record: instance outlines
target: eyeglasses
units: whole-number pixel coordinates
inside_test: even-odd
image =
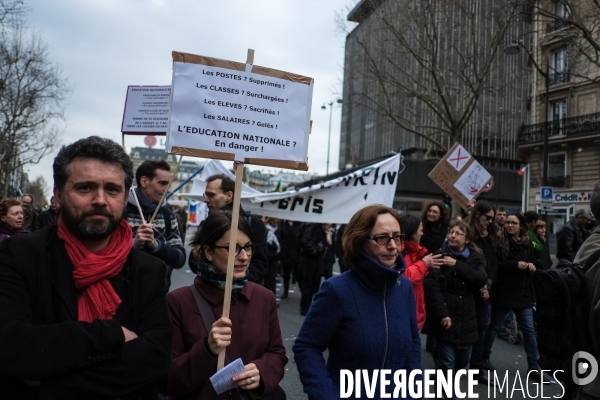
[[[391,240],[393,240],[396,245],[400,245],[401,244],[405,241],[406,235],[402,234],[398,234],[391,236],[385,235],[381,235],[369,236],[368,239],[370,239],[374,241],[379,245],[388,245]]]
[[[508,225],[515,225],[517,226],[521,224],[518,222],[510,221],[506,221],[505,224]]]
[[[216,193],[206,192],[204,194],[203,192],[203,197],[206,198],[212,198],[216,196]]]
[[[252,243],[249,243],[244,246],[240,246],[239,244],[236,244],[236,250],[235,255],[236,257],[240,255],[242,248],[248,256],[252,255],[255,250],[256,246],[256,245]],[[217,248],[225,249],[228,253],[229,249],[229,246],[221,246],[215,245],[212,247]]]
[[[458,231],[450,231],[449,233],[448,231],[448,236],[466,236],[466,234],[462,232]]]
[[[494,216],[483,215],[483,217],[485,217],[488,222],[493,222],[494,218]]]

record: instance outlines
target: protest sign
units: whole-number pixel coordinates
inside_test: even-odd
[[[460,144],[456,143],[430,173],[428,176],[446,193],[464,209],[466,209],[468,202],[477,197],[485,188],[488,183],[492,180],[492,176],[464,148]]]
[[[122,122],[121,132],[125,134],[141,135],[148,134],[167,135],[170,106],[169,106],[171,86],[128,86]]]
[[[308,135],[310,131],[310,114],[313,84],[312,78],[259,66],[178,52],[173,52],[173,71],[171,109],[167,142],[167,151],[171,153],[242,162],[253,164],[303,170],[307,170]]]
[[[367,205],[374,204],[382,204],[392,207],[398,179],[400,173],[399,169],[401,156],[398,154],[340,177],[326,182],[297,190],[291,190],[283,192],[263,193],[255,190],[245,185],[242,186],[241,202],[243,209],[259,215],[263,215],[296,221],[322,223],[347,223],[355,212]],[[218,161],[209,161],[205,166],[201,176],[195,179],[191,193],[180,194],[191,199],[200,200],[204,191],[206,178],[212,175],[224,173],[233,178],[233,174]]]

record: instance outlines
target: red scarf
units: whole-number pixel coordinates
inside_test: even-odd
[[[121,301],[111,285],[108,279],[117,276],[121,271],[131,250],[132,230],[128,223],[123,219],[117,229],[112,233],[107,248],[94,253],[87,249],[66,227],[61,216],[58,220],[58,235],[64,242],[69,257],[73,265],[73,277],[75,285],[80,293],[78,300],[78,320],[90,322],[96,319],[112,319]]]

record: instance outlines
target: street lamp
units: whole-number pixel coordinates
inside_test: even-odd
[[[545,80],[545,112],[546,114],[544,128],[543,153],[542,186],[548,186],[548,154],[549,124],[548,118],[549,108],[549,76],[550,68],[549,59],[546,63],[546,71],[544,72],[537,63],[531,54],[525,46],[519,42],[513,42],[504,49],[505,54],[510,55],[519,54],[522,47],[527,53],[529,57],[539,74],[543,76]]]
[[[321,109],[326,110],[326,105],[329,105],[330,110],[329,123],[328,145],[327,150],[326,174],[327,176],[329,171],[330,149],[331,130],[332,116],[332,107],[334,103],[342,104],[342,100],[340,99],[335,100],[337,101],[332,101],[328,103],[324,103],[321,108]]]

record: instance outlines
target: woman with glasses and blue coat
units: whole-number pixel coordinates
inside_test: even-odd
[[[425,279],[425,296],[427,317],[422,331],[435,337],[437,341],[434,357],[437,369],[455,374],[459,370],[466,368],[470,358],[473,344],[478,340],[478,334],[475,301],[475,296],[479,296],[479,291],[486,283],[487,277],[482,256],[479,249],[470,240],[472,234],[470,226],[462,221],[454,220],[449,223],[447,239],[436,254],[442,254],[443,258],[441,269],[429,268],[429,272]]]
[[[382,205],[370,205],[358,211],[346,226],[342,240],[345,265],[350,266],[349,270],[324,282],[314,299],[296,340],[293,349],[301,381],[309,399],[331,399],[340,398],[340,390],[349,391],[348,382],[341,388],[340,370],[367,370],[371,378],[375,370],[388,369],[392,371],[405,370],[407,377],[413,369],[421,369],[420,339],[416,315],[415,299],[411,283],[403,274],[405,266],[401,252],[404,239],[399,217],[393,209]],[[351,398],[368,398],[364,383],[361,379],[360,396],[354,389]],[[378,379],[374,392],[379,396],[381,392]],[[388,394],[392,394],[394,384],[388,385]],[[327,361],[322,355],[327,349],[329,354]]]

